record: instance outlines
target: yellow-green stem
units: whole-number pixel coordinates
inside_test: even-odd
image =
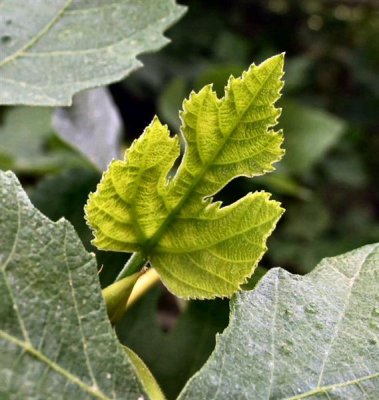
[[[148,291],[158,282],[159,282],[160,278],[158,274],[154,268],[150,268],[148,271],[139,278],[134,286],[131,294],[129,297],[126,307],[127,309],[131,306]]]
[[[147,259],[140,253],[133,253],[119,274],[116,278],[115,281],[116,282],[139,271],[144,267],[147,262]]]

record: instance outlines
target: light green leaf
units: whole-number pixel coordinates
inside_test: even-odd
[[[41,0],[3,0],[1,4],[0,43],[0,104],[59,105],[70,105],[73,94],[84,89],[107,84],[123,78],[142,64],[135,57],[141,53],[159,49],[169,41],[161,34],[184,13],[184,8],[176,5],[174,0],[147,0],[143,1],[129,0],[86,0],[82,1],[66,0],[45,1]]]
[[[122,124],[120,116],[111,96],[106,88],[96,88],[78,94],[74,96],[72,107],[65,107],[57,108],[53,115],[53,126],[60,137],[65,141],[83,154],[101,171],[105,170],[107,166],[112,159],[119,158],[120,138]]]
[[[179,154],[179,140],[177,136],[170,138],[168,130],[156,117],[142,135],[127,152],[123,161],[114,161],[104,175],[95,193],[91,195],[86,207],[87,220],[94,231],[95,237],[94,243],[99,249],[143,253],[160,274],[163,283],[175,294],[187,298],[209,298],[232,295],[251,274],[266,249],[265,242],[283,211],[277,202],[269,200],[269,194],[262,192],[250,193],[230,206],[222,207],[220,202],[212,202],[212,197],[231,180],[238,176],[257,176],[273,170],[272,164],[280,159],[283,153],[281,133],[271,129],[276,123],[281,111],[273,106],[282,86],[283,54],[271,58],[258,66],[253,65],[239,78],[231,78],[226,89],[226,96],[219,100],[209,84],[184,102],[181,117],[183,122],[182,133],[187,146],[180,166],[172,180],[167,178]]]
[[[144,393],[130,360],[114,335],[105,310],[97,277],[94,256],[85,251],[70,224],[64,220],[53,223],[33,207],[13,174],[0,172],[0,273],[0,397],[10,399],[138,399]]]
[[[189,382],[179,398],[183,399],[293,399],[379,399],[379,244],[372,244],[334,258],[324,259],[315,270],[305,276],[292,275],[281,268],[270,270],[253,291],[240,293],[232,300],[230,325],[217,340],[216,349],[203,368]]]

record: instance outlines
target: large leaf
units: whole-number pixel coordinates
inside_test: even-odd
[[[53,1],[35,0],[5,0],[1,2],[0,45],[0,104],[61,105],[69,105],[73,94],[81,90],[110,83],[121,79],[141,65],[136,56],[140,53],[159,49],[168,41],[161,33],[183,14],[185,8],[177,6],[173,0],[147,0],[143,1],[131,0],[95,0],[57,0]]]
[[[114,161],[103,176],[96,193],[92,194],[86,207],[87,220],[95,232],[94,243],[99,249],[143,253],[160,274],[162,280],[174,294],[187,298],[212,298],[216,296],[229,296],[234,293],[253,271],[266,249],[265,242],[283,211],[277,202],[269,200],[269,194],[262,192],[250,193],[230,206],[222,207],[220,202],[212,202],[212,196],[222,189],[230,180],[241,175],[253,177],[273,170],[272,164],[280,159],[283,153],[281,133],[270,129],[276,123],[281,111],[274,106],[282,86],[283,54],[270,58],[258,66],[253,65],[239,78],[230,78],[225,95],[220,101],[210,84],[184,102],[182,133],[186,142],[186,151],[176,175],[169,181],[167,176],[179,154],[179,140],[177,136],[170,138],[167,126],[162,126],[157,117],[127,152],[124,161]]]
[[[91,244],[92,235],[90,230],[85,222],[84,215],[84,206],[91,191],[95,189],[100,176],[95,170],[85,169],[70,169],[59,174],[53,175],[41,180],[29,193],[32,203],[45,215],[52,220],[55,221],[63,217],[69,221],[73,226],[85,248],[89,251],[94,251],[101,270],[99,274],[100,283],[104,287],[113,283],[120,270],[127,260],[129,255],[122,253],[98,251]]]
[[[270,270],[253,291],[240,293],[233,300],[229,326],[217,340],[216,349],[202,370],[191,379],[179,399],[309,399],[379,399],[379,244],[373,244],[334,258],[324,259],[314,271],[303,277],[291,274],[280,268]]]
[[[95,188],[99,178],[99,173],[93,170],[87,169],[70,169],[59,174],[48,176],[38,182],[29,193],[30,199],[34,206],[50,219],[56,221],[63,217],[69,221],[74,227],[81,241],[87,249],[93,251],[93,246],[90,245],[91,234],[85,222],[83,208],[89,193]]]
[[[13,174],[0,172],[0,291],[1,295],[0,314],[0,397],[10,399],[86,399],[90,398],[107,399],[138,399],[143,392],[128,356],[119,344],[110,326],[103,303],[96,272],[96,263],[93,256],[85,251],[70,224],[63,219],[54,224],[32,206]]]
[[[100,171],[105,170],[107,166],[112,159],[119,158],[119,154],[121,127],[121,118],[113,101],[106,88],[98,88],[80,93],[75,96],[71,107],[63,107],[56,109],[53,115],[53,125],[58,134],[62,139],[85,155]]]

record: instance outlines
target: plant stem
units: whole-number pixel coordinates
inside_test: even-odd
[[[144,257],[143,257],[141,253],[133,253],[119,274],[116,278],[115,281],[116,282],[141,270],[143,268],[147,261],[148,260]]]
[[[139,278],[137,282],[134,286],[131,294],[129,297],[126,308],[128,309],[133,304],[147,292],[158,282],[159,282],[160,278],[158,274],[154,268],[151,268]]]

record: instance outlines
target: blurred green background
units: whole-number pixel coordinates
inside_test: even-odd
[[[142,56],[144,67],[121,82],[111,85],[110,91],[122,119],[122,144],[125,149],[137,137],[156,114],[177,134],[179,127],[178,111],[184,98],[207,83],[212,83],[221,97],[229,74],[238,75],[253,62],[257,63],[274,54],[286,52],[286,84],[280,104],[283,109],[280,125],[284,129],[286,154],[274,173],[251,180],[243,178],[231,182],[216,198],[227,204],[251,191],[263,189],[272,192],[274,199],[280,200],[287,211],[269,241],[269,249],[261,264],[266,267],[281,266],[295,273],[307,273],[324,257],[335,255],[379,240],[379,7],[378,1],[264,0],[204,0],[179,1],[188,6],[187,14],[166,33],[173,42],[157,53]],[[0,112],[0,168],[15,170],[36,206],[53,220],[65,216],[73,223],[86,246],[94,251],[89,244],[91,236],[83,218],[83,207],[89,192],[95,189],[100,173],[74,146],[70,146],[55,133],[51,123],[52,110],[43,108],[1,107]],[[155,289],[132,310],[128,322],[132,329],[118,329],[121,339],[137,351],[157,376],[170,399],[176,394],[185,381],[206,359],[214,344],[214,334],[227,324],[228,302],[193,302],[185,307],[173,303],[162,289]],[[97,252],[99,264],[104,266],[100,276],[103,285],[109,283],[127,259],[126,255]],[[155,315],[157,307],[176,316],[186,310],[173,330],[174,323],[164,329]],[[198,353],[193,351],[200,336],[202,340]],[[183,371],[179,379],[175,375],[178,370]],[[144,319],[135,316],[145,314]]]

